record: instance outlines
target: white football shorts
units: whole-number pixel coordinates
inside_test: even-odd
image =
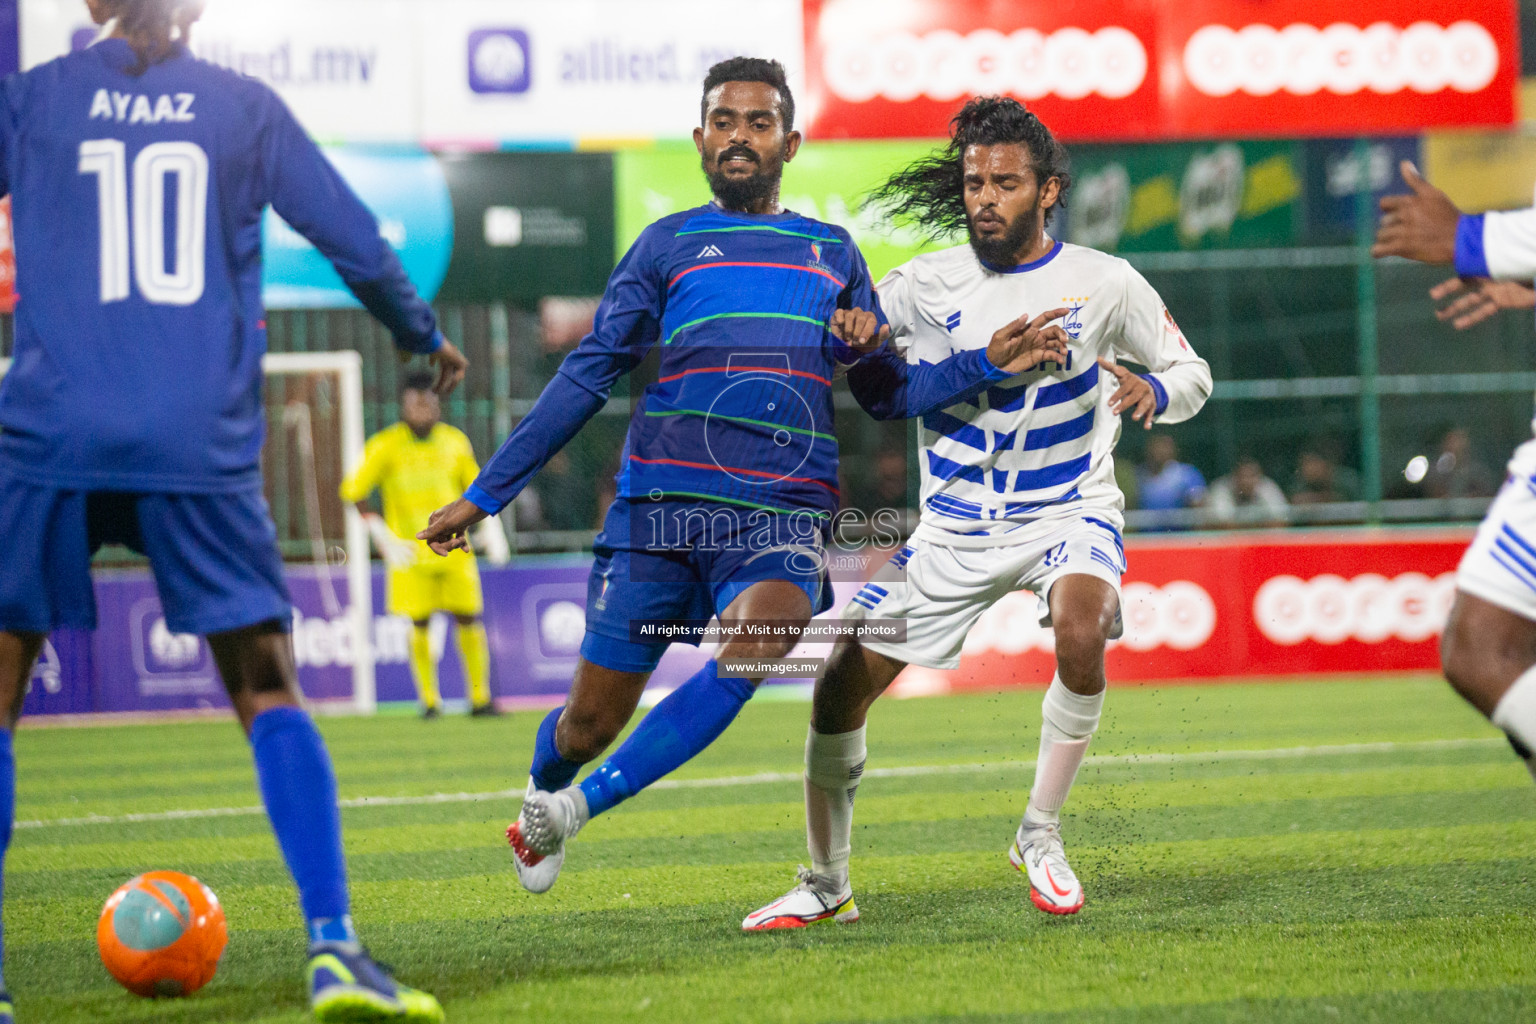
[[[1108,521],[1085,515],[1070,519],[1033,542],[982,548],[960,548],[916,538],[897,552],[852,599],[841,614],[848,620],[906,620],[906,641],[901,643],[860,639],[863,647],[903,662],[938,669],[957,668],[966,635],[986,609],[1011,592],[1029,589],[1041,599],[1040,625],[1050,627],[1048,596],[1054,582],[1067,574],[1086,574],[1102,579],[1120,593],[1120,581],[1127,565],[1119,531]],[[1122,625],[1118,611],[1112,639],[1121,635]]]
[[[1536,622],[1536,438],[1521,444],[1508,466],[1509,477],[1484,518],[1471,545],[1462,558],[1456,574],[1456,589],[1487,601]]]

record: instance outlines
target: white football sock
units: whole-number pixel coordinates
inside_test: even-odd
[[[810,728],[806,745],[805,784],[808,846],[814,873],[839,889],[847,883],[850,856],[854,796],[864,769],[866,757],[865,726],[856,730],[835,734],[821,734]]]
[[[1076,694],[1065,686],[1058,674],[1054,677],[1042,703],[1043,720],[1035,778],[1024,818],[1024,828],[1059,822],[1061,809],[1070,791],[1092,736],[1099,723],[1105,692],[1089,696]]]
[[[1490,717],[1492,722],[1506,733],[1519,756],[1524,760],[1529,771],[1536,778],[1536,720],[1536,666],[1532,666],[1517,678],[1499,701]]]

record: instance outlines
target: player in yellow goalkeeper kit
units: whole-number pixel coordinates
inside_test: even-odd
[[[434,611],[448,612],[458,621],[457,637],[473,716],[496,714],[489,683],[489,649],[482,621],[483,597],[475,556],[461,549],[442,559],[433,555],[424,543],[410,538],[426,525],[431,511],[457,498],[479,473],[469,440],[462,431],[440,422],[441,410],[429,374],[412,371],[403,380],[400,399],[401,420],[372,436],[366,444],[361,465],[340,485],[341,499],[358,504],[375,544],[388,567],[387,611],[412,619],[410,663],[424,719],[441,714],[437,668],[429,644],[429,620]],[[481,537],[487,555],[494,563],[507,561],[507,539],[492,519]],[[361,503],[376,489],[380,492],[383,517],[366,510]]]

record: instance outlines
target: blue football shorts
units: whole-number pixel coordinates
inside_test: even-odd
[[[43,633],[59,627],[95,629],[98,614],[89,571],[92,554],[104,544],[121,544],[149,557],[168,628],[177,633],[214,634],[275,619],[286,629],[291,621],[291,606],[274,527],[260,485],[234,492],[205,494],[106,492],[56,489],[24,481],[0,466],[0,630]]]
[[[809,597],[814,614],[827,610],[833,602],[824,560],[824,517],[736,508],[711,502],[636,501],[615,499],[594,545],[595,559],[588,586],[583,658],[595,664],[618,671],[650,672],[672,641],[648,642],[636,634],[639,623],[685,620],[703,624],[724,611],[751,585],[766,580],[783,580],[799,586]],[[698,639],[676,640],[697,645]]]

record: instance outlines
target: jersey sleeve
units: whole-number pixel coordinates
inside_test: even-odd
[[[267,200],[288,224],[312,243],[333,264],[341,278],[365,308],[389,330],[398,349],[416,353],[431,353],[442,343],[436,317],[430,306],[420,297],[393,248],[381,237],[377,220],[311,140],[276,93],[267,94],[260,155]]]
[[[920,417],[974,398],[989,387],[1013,376],[1006,371],[994,366],[987,357],[985,349],[975,349],[959,352],[935,364],[909,364],[903,356],[887,345],[859,361],[848,372],[849,388],[860,405],[874,418],[883,420]]]
[[[1125,287],[1119,312],[1119,329],[1113,353],[1146,366],[1151,372],[1145,375],[1157,398],[1156,423],[1178,423],[1193,417],[1203,406],[1214,386],[1208,364],[1195,353],[1155,289],[1130,264],[1124,264]]]
[[[384,474],[392,448],[388,433],[382,432],[369,439],[365,445],[362,458],[356,469],[344,479],[339,489],[340,498],[345,502],[356,503],[365,500],[378,486]]]
[[[880,303],[892,331],[891,342],[895,344],[898,352],[906,352],[915,323],[915,306],[910,264],[891,269],[876,287]]]
[[[1454,266],[1459,275],[1471,277],[1482,277],[1529,282],[1536,278],[1536,207],[1519,210],[1462,216],[1459,220],[1455,243]]]
[[[663,275],[658,265],[658,232],[654,226],[644,232],[614,270],[595,315],[593,331],[568,355],[531,410],[490,458],[465,493],[465,498],[492,515],[509,505],[544,464],[577,434],[583,425],[605,405],[614,383],[642,361],[659,337],[664,289]]]
[[[850,265],[849,280],[838,297],[837,308],[844,309],[856,308],[875,312],[877,319],[877,331],[888,323],[872,284],[869,269],[860,251],[851,236],[839,229],[838,234],[842,237],[850,255]],[[840,339],[833,337],[833,351],[836,361],[843,366],[849,366],[859,361],[861,355]]]

